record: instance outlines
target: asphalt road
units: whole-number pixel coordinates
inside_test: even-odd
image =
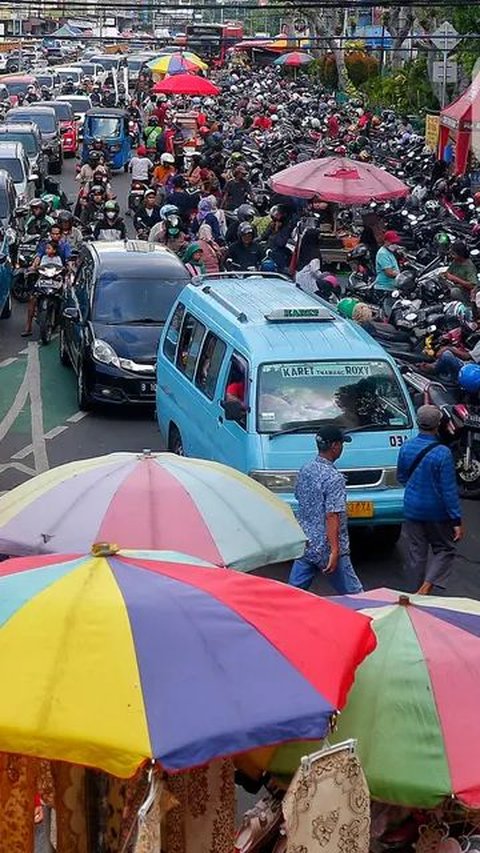
[[[56,339],[47,348],[40,345],[35,335],[27,341],[20,337],[26,310],[25,306],[15,304],[12,318],[0,322],[0,493],[9,490],[28,478],[65,462],[121,450],[134,451],[162,449],[153,413],[149,411],[110,407],[83,414],[77,410],[74,373],[60,364]],[[480,503],[469,502],[465,504],[466,537],[459,549],[455,571],[448,594],[480,597]],[[385,586],[400,588],[404,586],[401,565],[401,553],[399,548],[389,555],[379,553],[373,536],[353,536],[353,550],[355,566],[366,588]],[[130,177],[122,173],[114,176],[113,183],[121,209],[125,206]],[[74,161],[65,162],[63,184],[68,197],[76,195]],[[285,570],[268,570],[265,574],[285,577]],[[322,592],[330,591],[321,578],[315,589]]]

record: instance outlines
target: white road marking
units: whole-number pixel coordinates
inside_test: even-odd
[[[10,358],[4,359],[0,364],[0,368],[9,366],[17,361],[17,357],[12,357]]]
[[[27,367],[28,387],[30,398],[32,440],[35,470],[37,474],[45,472],[49,469],[49,464],[44,435],[43,420],[43,408],[41,392],[40,364],[38,343],[28,343],[28,356]]]
[[[25,458],[33,452],[33,445],[29,444],[11,456],[11,460],[20,460]]]
[[[1,464],[0,467],[0,474],[7,470],[12,469],[12,468],[22,473],[24,473],[30,476],[35,476],[38,472],[31,468],[27,466],[17,462],[9,462],[11,463]]]
[[[44,434],[44,438],[47,439],[52,439],[59,435],[63,432],[69,428],[65,425],[61,425],[59,426],[53,427],[50,431]]]
[[[29,391],[28,388],[28,369],[27,369],[12,405],[2,421],[0,423],[0,440],[1,442],[8,432],[18,416],[27,400]]]
[[[26,348],[20,351],[19,351],[18,355],[28,355],[28,347],[26,347]]]
[[[79,411],[74,414],[66,419],[67,424],[68,423],[76,423],[80,421],[84,418],[88,416],[89,412],[83,412]]]

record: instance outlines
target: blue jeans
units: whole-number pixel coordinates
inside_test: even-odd
[[[363,591],[362,585],[354,570],[349,553],[339,558],[336,570],[332,573],[324,576],[339,595],[359,593]],[[304,555],[293,563],[289,578],[289,584],[302,589],[308,590],[314,579],[315,573],[323,571],[324,565],[309,558]]]

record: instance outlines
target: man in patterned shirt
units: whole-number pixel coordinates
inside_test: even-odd
[[[346,491],[344,475],[333,464],[342,454],[344,442],[351,442],[351,438],[335,425],[324,425],[316,436],[318,455],[301,469],[298,476],[295,494],[298,502],[298,520],[308,539],[305,554],[294,562],[289,579],[289,584],[305,589],[310,587],[317,571],[322,571],[338,594],[352,594],[362,592],[363,588],[351,564],[346,507]]]

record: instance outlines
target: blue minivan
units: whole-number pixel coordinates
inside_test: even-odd
[[[290,281],[277,275],[265,276],[257,273],[206,275],[188,284],[178,297],[163,331],[158,351],[156,404],[159,429],[168,448],[173,452],[223,462],[251,476],[296,508],[294,493],[297,472],[316,453],[315,434],[321,424],[337,424],[351,433],[353,441],[345,446],[339,465],[346,477],[349,517],[352,523],[381,526],[384,544],[393,544],[398,537],[403,508],[403,491],[396,479],[396,466],[399,447],[415,433],[414,409],[395,362],[376,341],[355,324],[342,318],[326,303],[296,288]]]

